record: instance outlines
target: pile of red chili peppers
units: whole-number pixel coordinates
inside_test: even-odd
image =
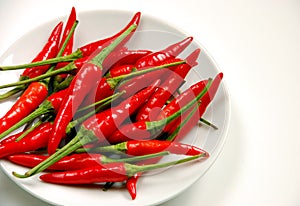
[[[111,36],[74,49],[75,32],[78,21],[75,8],[72,9],[65,26],[62,21],[55,25],[44,46],[31,62],[23,65],[5,66],[0,67],[0,72],[16,69],[23,69],[18,82],[0,86],[0,88],[14,87],[10,91],[0,95],[0,101],[5,101],[11,97],[19,95],[16,101],[11,108],[0,120],[0,158],[5,159],[20,165],[31,168],[24,174],[13,173],[16,177],[25,178],[46,171],[40,177],[41,181],[57,184],[85,184],[104,183],[106,189],[112,186],[114,182],[121,182],[125,184],[133,200],[136,196],[136,184],[139,177],[145,172],[197,159],[204,159],[209,157],[208,152],[193,145],[184,144],[180,142],[199,121],[215,128],[213,124],[204,119],[203,115],[216,94],[223,77],[222,72],[211,78],[202,80],[183,90],[186,76],[196,66],[201,49],[197,49],[183,59],[180,55],[193,41],[192,37],[185,38],[180,41],[158,51],[151,51],[146,48],[137,50],[128,48],[126,44],[138,28],[141,20],[141,13],[137,11],[124,27]],[[170,162],[158,163],[164,155],[185,155],[189,157]]]

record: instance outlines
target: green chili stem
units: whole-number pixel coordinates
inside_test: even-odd
[[[81,52],[79,49],[71,54],[66,56],[61,56],[45,60],[42,61],[38,61],[30,63],[20,65],[8,66],[2,66],[0,67],[0,71],[15,70],[20,69],[29,68],[46,65],[54,64],[62,62],[70,62],[77,59],[81,57]]]
[[[74,120],[67,125],[66,132],[67,134],[71,132],[71,129],[75,127],[75,126],[79,124],[91,116],[96,113],[101,109],[108,105],[109,104],[114,100],[121,96],[124,92],[120,92],[122,93],[117,93],[111,96],[101,100],[93,104],[83,108],[78,111],[83,111],[97,105],[101,104],[103,104],[96,108],[96,110],[90,112],[79,118],[75,120]]]
[[[17,87],[16,87],[5,93],[0,95],[0,101],[5,100],[10,97],[18,93],[23,90],[24,90],[25,86],[24,88],[24,85],[22,85]]]
[[[1,84],[0,89],[11,87],[27,84],[33,82],[39,81],[47,78],[53,76],[57,75],[57,74],[69,72],[73,70],[77,69],[77,68],[73,62],[70,63],[64,67],[50,72],[46,72],[45,74],[38,76],[34,78],[29,78],[31,79],[24,80],[17,82],[4,85],[2,85]]]
[[[186,63],[186,62],[184,59],[183,61],[179,61],[171,63],[161,65],[153,67],[146,69],[140,70],[136,70],[128,74],[126,74],[111,78],[108,78],[107,81],[112,88],[115,88],[118,83],[122,80],[126,78],[126,79],[130,78],[147,73],[151,72],[165,68],[166,68],[170,67],[175,66]]]
[[[139,161],[163,156],[168,155],[171,153],[167,151],[164,151],[162,152],[151,154],[144,155],[140,156],[137,156],[125,158],[115,159],[104,156],[103,155],[103,159],[101,159],[101,163],[106,164],[106,163],[119,162],[135,162]]]
[[[181,129],[192,117],[198,110],[198,105],[196,105],[191,112],[186,118],[186,119],[183,120],[183,122],[181,122],[181,124],[176,128],[172,134],[168,136],[166,140],[169,141],[173,141],[174,139],[178,134]]]
[[[78,148],[90,142],[91,140],[91,136],[87,130],[81,130],[71,141],[59,150],[53,154],[45,160],[34,167],[28,171],[24,174],[19,174],[13,171],[13,175],[20,178],[26,178],[36,174],[43,171],[53,164],[58,161],[63,157],[66,156],[74,151]]]
[[[126,171],[128,176],[132,176],[137,173],[144,172],[146,172],[152,170],[168,167],[174,165],[176,165],[188,162],[193,160],[198,159],[202,157],[205,157],[206,154],[199,154],[201,155],[197,155],[189,157],[174,161],[166,162],[167,163],[154,164],[144,165],[142,166],[129,164],[125,164]]]
[[[211,127],[216,130],[218,129],[218,127],[212,123],[205,119],[201,117],[200,119],[200,123],[201,122]]]
[[[174,120],[196,103],[204,96],[210,87],[212,82],[212,79],[209,79],[207,84],[203,90],[191,101],[187,104],[181,109],[164,119],[158,121],[146,122],[148,131],[149,130],[153,130],[155,132],[156,130],[160,130],[162,128],[167,124],[168,124]]]
[[[106,57],[122,42],[131,32],[137,28],[137,25],[135,24],[133,24],[125,31],[119,36],[108,46],[104,48],[103,49],[103,50],[89,61],[91,63],[97,66],[101,69],[102,69],[102,65]]]
[[[45,103],[33,112],[24,118],[2,133],[0,135],[0,139],[4,138],[6,136],[17,129],[24,125],[28,122],[35,119],[36,118],[46,113],[51,111],[51,109],[50,102],[46,101]]]

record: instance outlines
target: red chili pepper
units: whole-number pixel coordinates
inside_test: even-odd
[[[5,144],[10,142],[14,142],[17,138],[23,134],[24,132],[23,131],[18,133],[8,136],[10,137],[6,137],[6,138],[1,140],[0,143],[0,145]]]
[[[146,140],[142,141],[136,140],[131,140],[126,142],[111,146],[113,147],[119,151],[122,151],[129,155],[137,156],[156,153],[164,151],[168,151],[173,154],[187,155],[192,156],[205,154],[205,157],[208,157],[208,153],[205,151],[195,146],[190,145],[181,143],[179,142],[175,142],[156,140]]]
[[[72,7],[71,11],[68,18],[66,26],[63,33],[61,43],[59,49],[61,49],[63,45],[72,28],[74,23],[75,23],[77,17],[76,16],[76,11],[75,7]],[[65,56],[71,54],[73,49],[74,38],[74,34],[72,34],[72,35],[62,54],[62,56]]]
[[[41,175],[40,179],[46,182],[57,184],[89,184],[105,182],[121,182],[125,181],[130,177],[134,176],[135,174],[152,170],[167,167],[173,165],[179,164],[197,159],[204,156],[200,155],[194,156],[175,161],[158,164],[147,165],[143,166],[135,165],[122,162],[105,164],[86,168],[77,170],[59,172],[55,172]]]
[[[7,128],[4,132],[0,134],[0,139],[4,137],[22,126],[40,116],[44,115],[48,113],[56,113],[61,105],[61,103],[63,99],[67,92],[66,88],[49,96],[46,100],[41,103],[40,104],[36,109],[26,116],[23,116],[25,117],[19,119],[18,122],[14,122],[16,123],[10,126],[12,127]]]
[[[109,137],[117,128],[119,126],[123,123],[126,118],[130,117],[149,97],[153,93],[159,84],[160,82],[158,79],[154,84],[147,88],[139,92],[126,100],[122,102],[118,105],[95,115],[95,116],[85,121],[82,125],[82,130],[92,131],[93,133],[98,139],[100,143],[105,143],[107,137]]]
[[[136,199],[137,194],[137,190],[136,187],[137,181],[140,176],[141,175],[137,173],[133,176],[128,178],[126,182],[126,187],[132,199],[132,200]]]
[[[123,158],[110,158],[102,154],[86,153],[77,153],[66,156],[62,158],[46,169],[49,170],[73,170],[90,167],[92,166],[96,166],[100,164],[105,164],[115,162],[135,162],[143,160],[150,159],[157,157],[161,157],[170,153],[167,152],[160,152],[162,153],[149,154],[142,156]],[[24,166],[32,168],[49,158],[49,156],[37,154],[29,154],[24,153],[24,154],[9,155],[8,158],[11,162]]]
[[[63,24],[63,22],[59,22],[53,30],[51,34],[43,48],[39,53],[32,61],[33,62],[41,61],[44,60],[56,57],[58,50],[59,42],[62,30]],[[39,66],[25,69],[23,73],[21,75],[20,80],[31,78],[38,76],[45,73],[48,69],[50,65],[45,65],[43,66]]]
[[[209,80],[209,83],[203,87],[203,89],[197,93],[196,98],[194,93],[192,98],[188,100],[191,100],[187,102],[183,107],[172,107],[173,110],[169,109],[171,114],[170,115],[166,114],[163,118],[156,121],[140,121],[126,124],[122,126],[115,131],[112,135],[108,137],[108,141],[112,144],[127,141],[133,139],[143,140],[147,140],[156,136],[160,135],[161,131],[166,129],[163,129],[168,126],[178,118],[179,118],[181,114],[185,112],[190,108],[196,104],[207,91],[207,88],[209,88],[211,82]],[[183,94],[187,93],[191,89],[187,89]],[[191,86],[194,87],[194,85],[200,85],[197,83]],[[189,97],[191,96],[186,96]]]
[[[120,31],[114,35],[108,38],[102,39],[98,41],[90,43],[86,45],[79,48],[82,53],[82,57],[89,56],[94,52],[97,50],[101,50],[104,48],[118,37],[127,30],[128,30],[131,25],[139,25],[141,14],[140,12],[137,12],[133,17],[129,23]],[[120,46],[122,46],[126,41],[125,39],[124,43],[119,45]]]
[[[66,156],[61,159],[57,162],[50,166],[47,170],[74,170],[87,167],[100,165],[99,164],[103,156],[104,155],[98,154],[94,154],[83,153],[79,154],[73,154],[69,156]],[[35,166],[47,159],[49,156],[42,155],[36,154],[19,154],[15,155],[12,155],[8,157],[10,161],[19,165],[25,166],[30,168]]]
[[[134,67],[121,67],[123,66],[111,68],[109,72],[111,76],[128,74],[135,70],[140,70],[148,68],[151,66],[157,66],[162,64],[166,62],[167,60],[172,59],[182,52],[191,42],[193,38],[189,37],[185,39],[172,45],[171,45],[163,50],[156,52],[152,52],[149,54],[143,57],[138,60],[137,61]]]
[[[155,66],[162,63],[169,59],[176,57],[192,42],[193,38],[194,37],[188,37],[183,40],[172,45],[171,45],[164,49],[160,51],[156,52],[154,52],[140,59],[136,62],[136,68],[141,69],[139,68],[144,68],[150,66]]]
[[[71,11],[68,18],[67,23],[62,36],[61,43],[59,47],[59,51],[60,51],[70,32],[73,26],[76,21],[76,11],[75,7],[72,7]],[[74,37],[74,33],[73,33],[67,44],[64,49],[62,53],[61,52],[61,56],[66,56],[72,53],[73,51]],[[60,73],[59,78],[66,78],[67,74],[61,74]],[[64,65],[60,65],[60,63],[59,62],[54,69],[60,68]]]
[[[190,87],[190,88],[181,93],[181,94],[174,99],[168,104],[166,105],[157,117],[156,121],[157,120],[161,120],[173,114],[193,99],[204,89],[208,82],[207,80],[203,80],[199,82],[198,82]],[[169,131],[173,126],[173,124],[176,120],[174,122],[169,124],[165,126],[164,131],[165,132]],[[181,119],[181,117],[178,117],[178,119]]]
[[[0,120],[0,134],[4,132],[9,128],[28,115],[40,105],[45,99],[48,93],[48,91],[47,87],[44,83],[40,82],[34,82],[29,85],[29,86],[21,96],[14,104],[11,108]]]
[[[136,116],[136,121],[150,121],[152,117],[154,120],[159,113],[159,109],[157,108],[162,108],[165,104],[167,101],[182,84],[183,83],[186,76],[190,70],[193,66],[197,65],[196,61],[199,55],[200,51],[201,50],[197,49],[186,58],[187,62],[186,64],[178,65],[168,77],[160,86],[147,102],[144,104],[142,108],[140,108]],[[150,115],[151,113],[151,117],[150,119]]]
[[[0,145],[0,158],[1,158],[14,154],[26,152],[31,151],[42,148],[47,146],[49,135],[51,132],[53,127],[52,123],[48,122],[42,124],[34,130],[25,136],[24,138],[17,142],[9,142],[5,144]]]
[[[103,61],[108,55],[111,52],[129,35],[135,30],[137,25],[133,24],[123,33],[119,36],[104,50],[103,49],[87,63],[84,66],[76,75],[73,79],[68,89],[68,91],[65,97],[54,121],[54,126],[53,133],[49,139],[48,148],[48,153],[52,154],[56,151],[57,147],[61,140],[66,135],[65,131],[68,124],[73,117],[74,114],[81,104],[83,100],[87,95],[90,90],[97,84],[102,76],[102,74],[106,72],[102,66]]]
[[[152,51],[146,50],[126,50],[128,51],[124,51],[123,54],[122,58],[115,58],[118,60],[110,67],[113,68],[126,64],[128,64],[135,65],[138,60],[143,57],[152,53]]]
[[[183,138],[197,123],[201,117],[202,117],[208,106],[215,96],[218,90],[220,84],[223,77],[223,73],[219,73],[216,77],[215,80],[212,84],[208,91],[201,99],[201,103],[198,108],[198,112],[197,112],[190,117],[189,121],[185,123],[185,124],[181,126],[183,120],[184,122],[188,117],[188,111],[187,113],[183,115],[182,119],[179,119],[175,121],[172,125],[172,126],[168,132],[170,134],[171,134],[175,131],[177,127],[181,127],[177,134],[173,137],[171,138],[175,139],[176,137],[176,141],[177,141]]]
[[[166,69],[161,69],[163,68],[171,66],[173,64],[164,64],[159,67],[155,67],[147,69],[148,70],[139,71],[124,75],[111,78],[109,78],[103,77],[99,83],[95,91],[89,92],[91,93],[87,96],[82,104],[83,107],[87,105],[94,103],[92,102],[97,102],[112,95],[116,90],[116,89],[119,85],[120,82],[124,79],[130,78],[132,75],[136,77],[137,73],[146,72],[153,73],[150,71],[157,71],[164,70],[166,73]],[[147,76],[147,77],[142,75],[142,76],[147,79],[142,79],[143,82],[147,81],[147,83],[142,86],[136,87],[136,85],[135,84],[131,85],[126,85],[126,87],[123,91],[127,93],[123,94],[123,98],[127,98],[131,96],[137,92],[137,91],[149,86],[150,83],[155,81],[157,80],[156,75]],[[140,77],[141,75],[137,75]],[[146,78],[150,77],[152,78]],[[120,90],[120,88],[117,89]]]

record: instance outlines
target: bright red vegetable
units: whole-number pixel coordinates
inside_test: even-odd
[[[170,115],[167,113],[163,113],[164,115],[160,115],[161,119],[156,121],[140,121],[126,124],[122,126],[115,131],[112,135],[108,137],[108,141],[112,144],[118,143],[129,140],[133,139],[140,140],[147,140],[151,138],[158,137],[165,128],[171,125],[176,119],[180,117],[181,114],[185,112],[190,108],[195,105],[195,104],[207,92],[207,88],[209,88],[211,81],[210,82],[201,89],[203,90],[199,90],[198,93],[193,94],[193,98],[187,99],[190,101],[185,101],[186,105],[180,105],[183,107],[179,107],[168,108]],[[189,94],[189,88],[179,97],[184,96],[185,100],[191,96],[183,95],[185,94]],[[192,88],[199,84],[199,82],[191,86]],[[178,102],[176,99],[171,102]],[[180,97],[181,103],[183,100]]]
[[[47,42],[39,53],[32,61],[33,62],[41,61],[44,60],[56,57],[56,56],[58,52],[58,48],[63,25],[63,22],[59,22],[53,30]],[[38,76],[45,73],[48,69],[50,65],[45,65],[43,66],[39,66],[25,69],[23,73],[21,75],[20,80],[31,78]]]
[[[106,47],[123,33],[130,28],[131,25],[139,25],[141,14],[140,12],[137,12],[133,17],[129,23],[120,31],[114,35],[110,37],[93,42],[79,48],[79,49],[82,53],[82,55],[83,57],[88,56],[90,56],[93,52],[101,50]],[[124,43],[118,45],[120,46],[121,48],[126,41],[125,39]],[[130,37],[129,35],[128,39]]]
[[[1,158],[14,154],[26,152],[31,151],[33,151],[47,146],[49,135],[51,132],[53,127],[52,123],[48,122],[42,124],[34,130],[25,136],[24,138],[17,142],[14,141],[5,143],[6,144],[0,144],[0,158]]]
[[[60,142],[66,135],[65,131],[68,124],[79,107],[84,99],[95,84],[97,85],[102,75],[105,71],[102,65],[105,58],[129,35],[135,30],[137,25],[133,24],[123,33],[117,37],[115,41],[104,49],[103,49],[87,63],[84,66],[76,75],[73,79],[69,87],[66,95],[58,112],[54,122],[54,128],[53,133],[49,139],[48,148],[48,153],[53,154],[56,150]]]
[[[188,37],[188,38],[169,46],[163,50],[157,52],[153,52],[143,57],[138,60],[137,61],[133,67],[125,67],[123,66],[115,67],[109,70],[111,76],[122,75],[130,73],[135,70],[140,70],[145,69],[151,66],[156,66],[160,65],[164,63],[168,60],[173,58],[180,54],[192,41],[193,39],[192,37]]]
[[[143,160],[150,159],[157,157],[161,157],[170,153],[167,152],[160,152],[162,153],[149,154],[142,156],[123,158],[110,158],[102,154],[77,153],[66,156],[62,158],[46,169],[49,170],[74,170],[82,168],[88,168],[86,167],[96,166],[100,164],[105,164],[115,162],[135,162]],[[12,162],[24,166],[32,168],[39,164],[48,158],[49,156],[37,154],[28,154],[17,154],[8,156],[8,159]]]
[[[44,101],[47,96],[48,92],[48,88],[47,87],[44,83],[40,82],[32,82],[25,91],[9,110],[0,120],[0,134],[4,132],[9,128],[28,115],[34,110]]]
[[[173,165],[179,164],[197,159],[203,157],[203,155],[197,155],[190,157],[184,158],[180,160],[158,164],[147,165],[141,166],[122,162],[114,163],[110,163],[102,165],[94,166],[82,169],[69,171],[57,172],[50,173],[41,175],[40,179],[46,182],[57,184],[89,184],[105,182],[121,182],[125,181],[130,177],[134,176],[135,174],[152,170],[167,167]]]
[[[69,154],[83,145],[98,140],[102,145],[107,143],[106,138],[108,136],[134,112],[155,90],[160,81],[156,81],[152,86],[145,89],[141,91],[125,101],[116,106],[103,111],[91,117],[84,122],[79,129],[76,136],[67,144],[57,152],[53,154],[47,159],[43,162],[32,169],[23,176],[27,177],[44,170],[45,169],[63,157]]]
[[[18,120],[18,122],[17,122],[10,127],[6,129],[7,130],[0,134],[0,139],[7,135],[29,122],[40,116],[50,113],[56,113],[58,110],[65,95],[66,95],[67,89],[54,93],[51,95],[44,101],[39,105],[37,109],[36,109],[32,112],[26,116]]]
[[[189,55],[186,59],[186,64],[183,64],[176,67],[173,71],[167,78],[160,86],[157,90],[151,97],[143,106],[144,107],[140,108],[136,116],[136,121],[150,121],[150,113],[153,120],[159,113],[159,112],[158,108],[162,108],[168,100],[182,84],[183,83],[186,76],[190,70],[193,66],[197,65],[196,61],[199,55],[200,51],[201,50],[197,49]]]
[[[201,103],[198,108],[198,112],[197,112],[190,117],[190,120],[180,127],[180,129],[174,137],[171,138],[175,139],[176,137],[176,141],[180,140],[181,139],[196,125],[199,120],[203,115],[209,105],[215,96],[218,90],[220,84],[223,77],[223,73],[219,73],[215,78],[215,80],[212,84],[208,91],[201,99]],[[187,117],[188,119],[188,111],[182,118],[175,121],[172,125],[172,126],[168,132],[170,134],[174,133],[176,129],[176,128],[180,126],[183,120],[184,121]]]

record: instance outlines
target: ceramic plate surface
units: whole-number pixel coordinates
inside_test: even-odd
[[[11,175],[13,170],[21,174],[29,169],[12,164],[5,160],[0,160],[0,164],[3,171],[20,187],[38,198],[55,205],[108,205],[144,205],[157,205],[175,197],[199,179],[210,167],[218,156],[222,148],[226,138],[230,114],[230,100],[226,87],[223,81],[212,103],[206,112],[204,117],[219,127],[217,131],[205,125],[194,128],[182,141],[182,142],[198,146],[204,149],[210,153],[210,157],[206,160],[202,162],[193,162],[171,167],[167,169],[148,173],[139,180],[137,187],[138,191],[136,200],[132,201],[125,187],[112,188],[105,193],[99,186],[84,187],[78,186],[63,186],[44,183],[39,180],[38,175],[25,179],[18,179]],[[76,30],[75,41],[75,49],[88,43],[111,35],[118,31],[126,25],[134,13],[125,11],[116,11],[105,10],[101,11],[92,11],[80,13],[78,15],[79,24]],[[172,25],[170,25],[161,20],[142,14],[141,21],[137,31],[128,44],[128,48],[136,48],[154,50],[159,50],[164,48],[169,45],[181,40],[189,35]],[[64,21],[67,17],[63,17],[46,23],[26,34],[8,49],[0,59],[0,65],[13,65],[23,63],[30,62],[43,45],[51,30],[60,19]],[[183,52],[179,56],[183,58],[196,49],[200,47],[201,51],[198,61],[199,64],[191,70],[186,79],[185,88],[202,79],[216,76],[220,71],[215,62],[202,45],[196,41],[199,41],[195,35],[192,44]],[[0,72],[0,80],[1,84],[17,81],[21,71]],[[11,99],[2,103],[0,113],[2,117],[16,99]],[[160,161],[167,161],[167,157]],[[226,82],[226,73],[224,77]],[[1,90],[2,93],[7,90]]]

